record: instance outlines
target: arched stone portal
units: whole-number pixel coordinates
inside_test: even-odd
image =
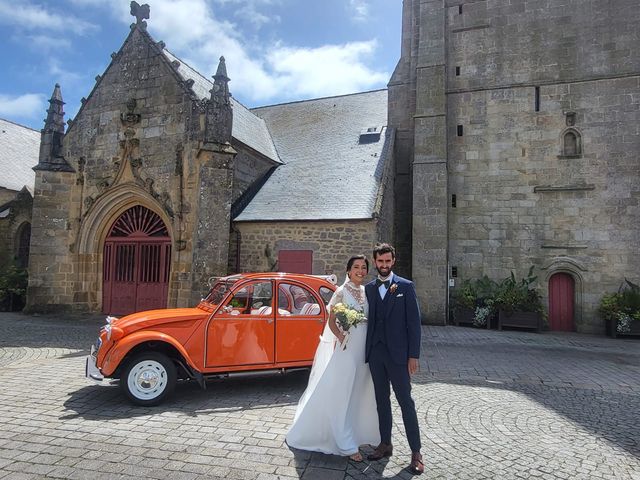
[[[166,308],[171,260],[171,241],[166,225],[158,214],[141,205],[136,205],[123,212],[113,223],[105,240],[103,254],[103,309],[105,313],[121,315],[143,310]]]

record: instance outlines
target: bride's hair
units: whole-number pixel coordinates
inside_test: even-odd
[[[357,255],[353,256],[348,260],[346,268],[347,276],[349,271],[352,267],[354,262],[357,260],[364,260],[366,265],[367,271],[368,273],[369,269],[369,262],[368,258],[364,255],[360,254],[362,255]]]

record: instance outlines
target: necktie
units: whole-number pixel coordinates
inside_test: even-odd
[[[388,289],[390,285],[391,281],[389,280],[383,281],[379,279],[376,279],[376,286],[379,287],[380,287],[380,285],[384,284],[386,289]]]

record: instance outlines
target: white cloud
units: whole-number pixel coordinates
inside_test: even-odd
[[[279,88],[294,92],[299,95],[310,96],[323,96],[356,92],[386,83],[389,77],[387,73],[374,71],[363,63],[363,59],[370,55],[376,47],[376,41],[356,42],[338,45],[329,45],[316,48],[300,48],[282,47],[273,51],[269,59],[271,69],[277,79]]]
[[[38,115],[42,115],[46,110],[45,106],[46,98],[43,94],[30,93],[16,96],[0,94],[0,116],[7,118],[33,118]]]
[[[26,41],[31,49],[49,52],[52,51],[71,48],[71,44],[70,40],[66,38],[62,38],[45,35],[26,35]]]
[[[7,0],[0,0],[0,24],[8,25],[21,28],[25,30],[36,30],[40,29],[61,32],[72,32],[79,35],[83,35],[91,31],[98,30],[98,26],[68,14],[61,15],[47,11],[43,6],[26,3],[11,2]]]
[[[279,16],[268,13],[269,7],[281,4],[281,0],[213,0],[217,3],[222,5],[229,4],[234,4],[239,6],[234,9],[234,16],[238,17],[252,24],[258,29],[264,25],[271,23],[278,23],[282,20]],[[266,7],[268,12],[259,11]]]
[[[361,22],[368,20],[369,16],[369,9],[370,5],[368,0],[349,0],[349,7],[352,12],[354,16],[354,20]]]
[[[68,88],[82,84],[86,80],[86,76],[65,69],[60,66],[60,61],[54,57],[48,59],[48,66],[49,74],[54,78],[55,82],[65,86]]]
[[[382,86],[388,81],[389,73],[375,70],[366,64],[376,46],[375,40],[326,45],[310,48],[280,43],[265,43],[253,41],[236,23],[216,17],[215,11],[219,5],[237,5],[239,10],[253,11],[258,14],[253,20],[256,27],[268,21],[278,21],[277,17],[268,12],[268,7],[281,4],[281,0],[192,0],[153,0],[151,4],[151,17],[148,23],[149,32],[158,40],[163,40],[171,51],[209,78],[215,72],[220,55],[225,55],[228,73],[231,78],[230,89],[236,97],[248,103],[264,103],[273,99],[327,96],[354,92]],[[115,2],[104,0],[70,0],[77,4],[97,6],[98,2],[122,22],[128,24],[135,21],[129,11],[129,2]],[[366,14],[366,2],[349,0],[353,3],[360,3]]]

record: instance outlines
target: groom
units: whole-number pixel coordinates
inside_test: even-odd
[[[392,421],[390,395],[390,384],[392,385],[402,412],[402,416],[412,456],[408,469],[411,473],[419,475],[425,470],[420,451],[421,445],[418,421],[414,402],[411,396],[411,385],[410,376],[418,371],[421,338],[420,315],[414,286],[412,282],[396,275],[392,271],[395,261],[395,250],[393,246],[383,243],[376,246],[373,251],[374,263],[379,274],[377,279],[366,285],[365,290],[369,305],[368,324],[365,353],[365,360],[369,365],[374,385],[378,413],[381,442],[367,459],[376,460],[391,456],[393,449],[391,442]]]

